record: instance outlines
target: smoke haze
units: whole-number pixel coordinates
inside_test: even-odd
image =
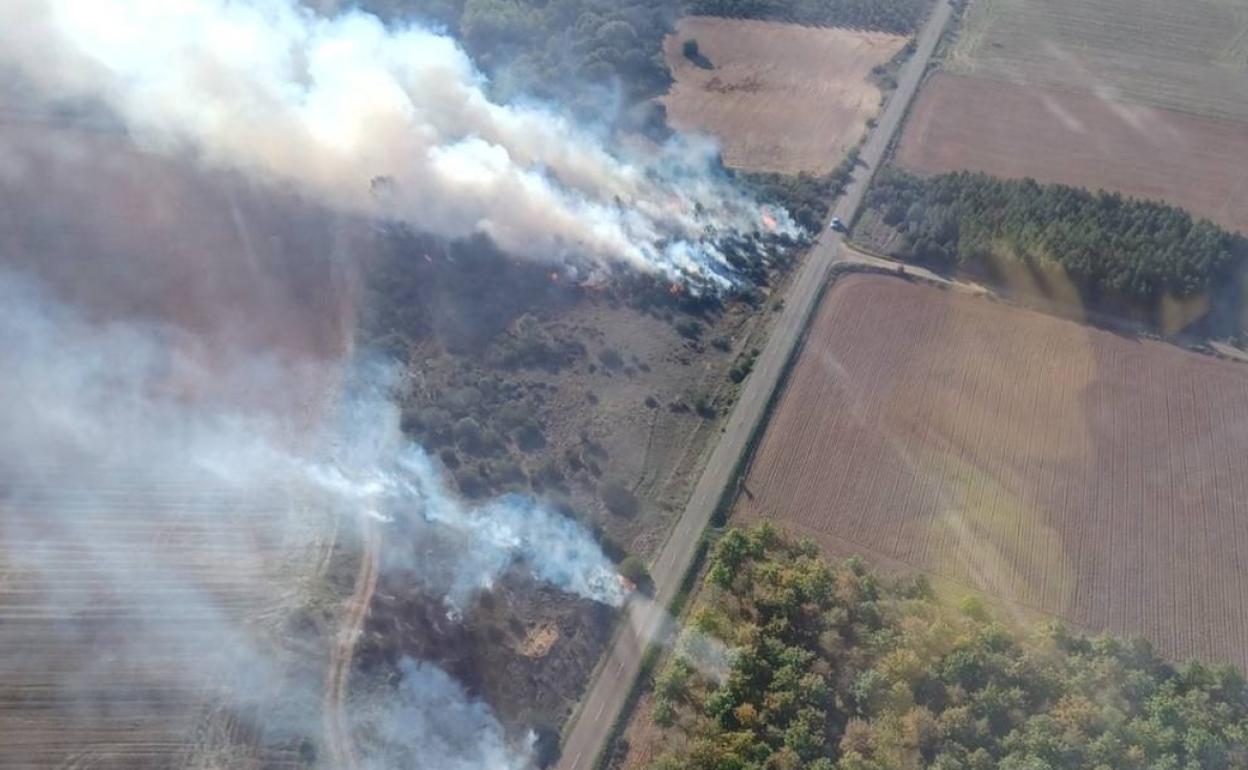
[[[609,148],[602,137],[539,105],[497,105],[486,96],[484,78],[453,39],[417,26],[387,28],[376,17],[358,12],[322,17],[290,0],[91,0],[8,0],[0,10],[6,40],[0,58],[32,80],[47,101],[103,103],[143,142],[168,152],[189,152],[208,165],[230,168],[295,187],[343,211],[392,217],[451,239],[484,232],[509,254],[599,271],[614,264],[725,287],[734,273],[713,238],[765,229],[758,205],[730,185],[716,169],[714,147],[706,142],[680,138],[659,149]],[[796,231],[781,212],[781,230]]]
[[[358,247],[376,219],[397,220],[444,239],[484,235],[509,254],[595,276],[621,267],[717,288],[737,280],[718,242],[764,229],[797,230],[783,212],[766,213],[725,179],[711,143],[680,137],[661,147],[613,145],[608,132],[574,124],[545,106],[491,102],[484,78],[453,39],[419,26],[388,27],[363,12],[321,16],[289,0],[5,0],[0,3],[0,74],[16,74],[25,88],[20,106],[91,116],[128,137],[5,126],[0,143],[0,568],[0,679],[44,706],[47,720],[30,727],[1,712],[0,764],[23,765],[27,757],[61,751],[90,766],[131,767],[126,757],[93,756],[94,745],[126,744],[157,752],[257,723],[265,745],[322,734],[324,670],[303,671],[295,659],[309,656],[297,619],[342,598],[326,587],[335,559],[362,521],[411,547],[386,549],[386,569],[402,570],[453,618],[510,570],[588,600],[616,606],[625,599],[610,562],[584,528],[533,499],[510,496],[469,505],[450,493],[431,458],[402,437],[396,403],[403,373],[355,348]],[[488,707],[429,662],[405,660],[389,696],[358,705],[387,754],[370,766],[450,770],[514,770],[530,764],[528,747],[508,738]],[[72,731],[85,723],[94,733],[80,748]],[[219,766],[241,766],[243,757],[221,756]]]

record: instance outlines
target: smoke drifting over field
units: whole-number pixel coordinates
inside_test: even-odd
[[[496,104],[487,96],[484,79],[455,40],[416,26],[388,28],[373,16],[353,11],[327,19],[289,0],[92,0],[8,0],[0,11],[7,39],[0,56],[32,80],[50,101],[103,102],[141,140],[170,152],[189,151],[204,162],[292,185],[342,210],[398,218],[417,228],[454,239],[483,232],[510,254],[597,271],[615,264],[723,286],[734,273],[715,238],[767,230],[762,210],[717,173],[711,144],[685,138],[651,150],[609,148],[602,137],[541,106]],[[795,233],[794,224],[780,212],[779,229]]]
[[[292,679],[275,650],[298,644],[290,618],[311,593],[324,600],[328,567],[355,515],[378,521],[386,534],[414,542],[385,552],[453,617],[511,569],[585,599],[618,606],[625,598],[610,563],[583,527],[528,498],[507,497],[469,506],[448,492],[436,466],[399,432],[396,370],[353,349],[355,270],[368,259],[349,252],[364,220],[398,220],[446,240],[485,234],[504,252],[592,276],[622,267],[711,287],[730,286],[738,274],[725,251],[759,230],[795,234],[787,214],[763,209],[724,178],[710,143],[680,138],[660,147],[613,146],[607,132],[578,126],[543,106],[491,102],[483,77],[453,39],[417,26],[389,27],[363,12],[321,17],[291,0],[6,0],[0,3],[0,74],[14,74],[46,114],[76,113],[120,121],[146,157],[107,137],[6,129],[0,140],[0,251],[0,573],[13,589],[0,607],[0,680],[49,689],[44,752],[72,754],[70,732],[112,726],[127,746],[168,739],[164,717],[185,703],[187,729],[196,729],[200,696],[214,686],[230,707],[256,714],[270,736],[320,736],[324,671]],[[359,705],[390,755],[408,758],[369,766],[467,770],[525,767],[528,755],[510,744],[490,710],[429,662],[409,661],[390,697]],[[25,755],[8,753],[0,740],[0,764],[24,764]],[[184,174],[188,158],[203,174]]]
[[[171,639],[188,690],[208,680],[274,689],[281,678],[276,662],[249,630],[250,619],[221,610],[223,592],[256,593],[257,586],[222,586],[177,559],[206,560],[205,570],[291,580],[264,560],[297,558],[319,533],[305,506],[388,520],[405,518],[416,540],[454,544],[453,549],[424,549],[422,559],[402,566],[455,611],[507,569],[520,567],[535,577],[581,597],[618,605],[624,596],[609,562],[582,527],[530,500],[511,496],[471,509],[449,496],[436,469],[420,449],[402,439],[387,366],[354,365],[345,374],[311,362],[288,364],[252,351],[237,351],[227,370],[200,371],[179,352],[176,329],[130,322],[92,323],[26,279],[0,271],[0,368],[6,375],[0,382],[0,557],[41,585],[44,611],[76,615],[107,597],[135,604],[132,636],[107,650],[113,661],[142,670],[149,655],[148,638]],[[250,387],[277,387],[308,377],[325,385],[325,393],[311,413],[282,414],[230,405]],[[146,517],[153,529],[194,527],[191,550],[166,553],[161,545],[112,528],[114,518]],[[452,702],[463,693],[451,686],[426,690],[438,703],[416,703],[422,688],[404,687],[398,708],[410,716],[458,709],[488,717],[481,704]],[[221,386],[206,404],[166,387],[173,372],[184,378],[211,377]],[[89,589],[57,579],[75,564],[64,561],[66,543],[84,550],[95,578]],[[87,674],[60,684],[67,693],[101,685]],[[424,681],[441,675],[424,664],[410,670]],[[238,510],[269,511],[257,521],[240,520]],[[418,733],[437,731],[437,723],[407,725]],[[25,659],[24,667],[54,666],[54,660]],[[278,541],[272,552],[251,543],[256,539]],[[473,743],[463,748],[469,758],[488,748]],[[466,760],[436,767],[477,767]],[[497,726],[484,739],[501,740]],[[16,553],[14,543],[35,543]],[[173,587],[152,593],[152,583]]]

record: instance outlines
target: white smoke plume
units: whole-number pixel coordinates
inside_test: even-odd
[[[155,686],[195,692],[220,687],[234,706],[250,704],[266,713],[266,730],[316,736],[319,680],[290,684],[275,648],[290,643],[284,626],[265,630],[264,619],[289,617],[292,599],[323,581],[310,567],[335,514],[352,530],[355,516],[415,521],[403,537],[456,544],[453,550],[426,549],[405,568],[454,612],[508,569],[518,569],[577,596],[617,605],[625,598],[610,564],[586,529],[530,500],[513,495],[471,508],[447,493],[436,467],[402,436],[385,365],[342,368],[343,363],[286,362],[246,349],[206,370],[185,355],[184,332],[151,322],[91,319],[24,277],[0,269],[0,567],[6,575],[0,622],[0,674],[7,683],[58,671],[57,689],[87,725],[94,718],[88,704],[105,692],[108,720],[123,712],[137,725],[154,715],[134,694]],[[485,705],[470,700],[439,670],[409,665],[399,702],[372,705],[410,720],[392,746],[438,749],[439,764],[415,763],[419,769],[523,767],[519,754],[501,764],[501,730]],[[242,405],[252,388],[278,389],[306,380],[324,383],[320,403],[286,410]],[[208,398],[188,397],[175,381],[205,379],[219,384]],[[286,714],[279,719],[264,697],[292,689]],[[443,732],[453,714],[470,721]],[[470,736],[458,728],[470,724],[482,730]]]
[[[713,145],[685,138],[653,151],[610,149],[602,137],[540,106],[496,104],[486,94],[484,77],[452,38],[417,26],[387,28],[376,17],[356,11],[324,18],[291,0],[7,0],[0,5],[1,61],[17,67],[49,99],[102,101],[142,141],[170,152],[189,151],[204,161],[291,185],[345,211],[399,218],[417,228],[453,239],[484,232],[509,254],[599,270],[616,264],[715,286],[732,284],[734,272],[715,240],[778,228],[792,235],[798,230],[782,211],[768,214],[715,171]]]
[[[527,498],[513,494],[472,508],[449,495],[438,470],[421,449],[401,436],[398,407],[388,398],[389,370],[384,365],[363,366],[343,384],[327,424],[292,426],[265,410],[235,411],[220,403],[201,409],[158,391],[171,370],[187,370],[167,343],[170,331],[131,323],[90,324],[27,281],[0,272],[0,371],[0,431],[20,446],[7,447],[0,460],[9,471],[58,471],[55,482],[64,486],[78,468],[121,468],[152,480],[193,477],[199,480],[185,494],[275,495],[273,490],[295,490],[337,510],[384,520],[417,516],[441,536],[461,536],[466,549],[454,555],[455,570],[450,584],[439,587],[449,600],[463,602],[474,592],[489,588],[500,573],[517,563],[532,571],[534,577],[574,594],[617,606],[624,596],[610,562],[583,527]],[[308,369],[282,373],[277,362],[251,357],[234,365],[248,370],[232,374],[196,372],[190,374],[272,386],[286,377],[310,377]]]
[[[392,770],[399,767],[408,770],[523,770],[531,766],[531,751],[528,746],[517,747],[506,740],[503,730],[486,703],[469,697],[460,685],[440,669],[429,664],[405,659],[398,665],[402,678],[395,699],[377,706],[379,713],[366,715],[369,721],[378,725],[380,742],[393,748],[389,755],[368,761],[369,770]],[[416,751],[406,751],[404,747],[416,747]]]

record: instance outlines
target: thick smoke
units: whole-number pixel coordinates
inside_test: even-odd
[[[121,704],[149,678],[193,692],[212,682],[243,702],[288,687],[271,644],[284,630],[257,628],[257,618],[289,616],[291,596],[320,578],[306,567],[334,517],[351,527],[355,516],[415,522],[402,536],[456,544],[454,550],[427,550],[405,567],[454,612],[508,569],[518,569],[578,596],[618,605],[624,596],[610,564],[584,528],[528,499],[511,496],[470,508],[447,493],[437,468],[400,434],[389,366],[292,363],[245,350],[205,371],[184,356],[183,331],[151,323],[89,319],[20,275],[0,273],[0,480],[0,560],[20,589],[9,600],[37,598],[25,611],[62,619],[42,630],[45,658],[21,636],[29,626],[0,624],[0,645],[31,652],[0,664],[0,673],[55,671],[67,656],[78,656],[84,668],[64,674],[63,696],[73,699],[104,691]],[[377,708],[431,721],[406,723],[407,737],[395,745],[459,750],[457,761],[416,767],[504,767],[494,759],[502,744],[499,729],[483,705],[469,701],[440,671],[418,665],[406,669],[400,701]],[[324,384],[319,403],[285,411],[240,405],[251,388],[278,388],[307,379]],[[457,713],[482,725],[481,740],[460,745],[450,732],[436,740],[449,715]],[[171,381],[211,378],[218,384],[211,398],[190,398]],[[86,635],[107,646],[104,659],[75,646]],[[315,734],[317,724],[295,722],[269,728]],[[310,682],[299,696],[315,710],[317,682]],[[108,623],[110,637],[100,637],[99,623]]]
[[[460,536],[466,548],[455,555],[450,583],[438,587],[449,600],[464,601],[518,561],[539,579],[580,596],[616,605],[624,598],[610,563],[583,527],[529,499],[512,495],[473,508],[448,494],[438,470],[420,448],[408,443],[399,430],[399,411],[390,398],[388,367],[359,365],[326,401],[332,416],[321,424],[302,424],[308,415],[275,415],[266,410],[234,411],[226,403],[189,404],[176,393],[160,392],[173,370],[182,376],[237,380],[241,387],[278,387],[284,380],[314,376],[329,381],[325,374],[255,356],[234,362],[233,372],[195,372],[192,362],[180,361],[168,341],[175,331],[119,321],[98,327],[41,292],[37,284],[0,272],[0,371],[0,429],[7,442],[0,460],[10,477],[45,478],[62,489],[72,488],[77,469],[88,475],[99,469],[123,469],[133,480],[155,484],[185,478],[184,496],[274,496],[274,490],[289,490],[339,511],[388,521],[396,517],[419,518],[438,536]]]
[[[599,269],[615,264],[723,286],[732,281],[733,271],[715,240],[754,233],[777,225],[715,170],[713,145],[685,138],[651,150],[608,150],[603,138],[540,106],[496,104],[487,96],[484,78],[453,39],[417,26],[387,28],[376,17],[355,11],[324,18],[290,0],[6,0],[0,7],[6,42],[0,53],[53,100],[102,101],[138,138],[168,151],[188,150],[205,161],[292,185],[342,210],[400,218],[417,228],[453,239],[484,232],[509,254]],[[779,229],[795,233],[792,222],[781,212]]]

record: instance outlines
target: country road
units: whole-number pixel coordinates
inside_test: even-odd
[[[655,601],[629,601],[628,620],[621,627],[572,719],[557,767],[561,770],[589,770],[594,767],[637,676],[645,649],[665,629],[666,607],[676,593],[693,560],[700,539],[761,422],[782,375],[819,300],[833,265],[840,259],[841,235],[825,229],[805,260],[785,301],[785,306],[726,423],[723,432],[684,511],[651,567]],[[949,0],[939,0],[917,37],[916,52],[903,67],[894,92],[859,154],[863,163],[831,214],[851,223],[873,174],[901,123],[952,12]]]

